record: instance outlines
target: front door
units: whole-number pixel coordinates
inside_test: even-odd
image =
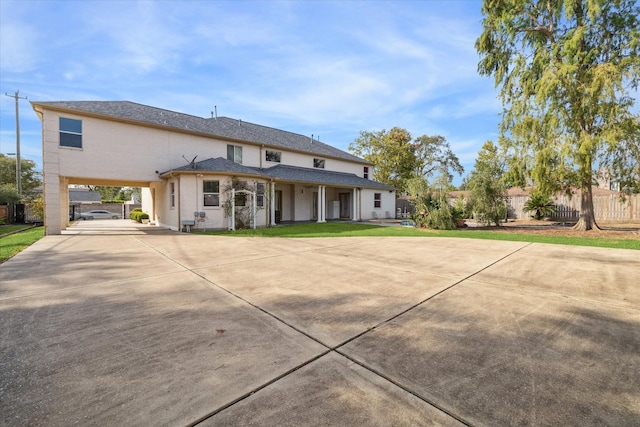
[[[340,218],[343,219],[348,219],[352,216],[350,214],[351,209],[350,205],[351,199],[351,194],[349,193],[339,193],[340,213]]]

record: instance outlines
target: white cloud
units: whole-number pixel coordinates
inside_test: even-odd
[[[472,145],[484,142],[491,118],[487,111],[498,111],[491,81],[477,77],[477,57],[473,45],[479,25],[479,13],[470,11],[469,3],[479,8],[479,2],[239,2],[235,1],[191,2],[111,1],[89,2],[50,1],[37,3],[13,2],[11,20],[1,16],[2,87],[10,84],[36,100],[77,100],[124,99],[206,117],[216,104],[219,114],[306,134],[320,134],[323,140],[345,149],[361,130],[377,130],[401,125],[416,136],[442,134],[468,158],[478,151]],[[39,138],[25,137],[25,142],[39,149]],[[3,133],[8,122],[3,110]],[[4,13],[6,0],[0,0]]]

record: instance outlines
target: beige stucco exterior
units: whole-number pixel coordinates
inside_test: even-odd
[[[42,121],[43,170],[45,209],[45,234],[59,234],[68,226],[68,184],[83,184],[142,187],[142,208],[148,213],[153,224],[177,230],[183,229],[183,222],[195,219],[194,212],[205,212],[203,217],[197,217],[194,228],[221,229],[229,227],[230,221],[222,206],[229,196],[221,191],[219,207],[203,206],[202,182],[206,180],[219,180],[221,189],[229,184],[233,176],[254,186],[258,183],[265,185],[264,205],[258,208],[255,215],[255,226],[262,227],[270,225],[276,221],[301,221],[335,219],[336,203],[341,203],[340,218],[362,220],[387,216],[395,211],[395,191],[385,190],[291,182],[262,177],[190,171],[160,175],[187,164],[186,159],[190,160],[197,156],[197,161],[214,158],[226,158],[228,144],[242,146],[242,166],[266,168],[279,164],[265,160],[266,149],[281,151],[281,164],[313,169],[314,158],[320,158],[317,154],[271,147],[249,141],[242,141],[144,123],[33,102],[34,109]],[[82,120],[82,148],[73,148],[60,146],[59,117]],[[362,177],[366,162],[352,162],[337,158],[321,157],[325,162],[325,170],[352,174]],[[380,193],[379,208],[374,207],[374,193]],[[171,183],[175,192],[171,196]],[[317,206],[322,206],[319,216]]]

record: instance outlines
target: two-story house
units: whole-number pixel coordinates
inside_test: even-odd
[[[234,216],[238,209],[250,212],[250,226],[264,227],[287,221],[365,220],[392,216],[395,210],[395,188],[369,179],[373,164],[311,137],[224,117],[203,118],[125,101],[31,102],[42,122],[45,217],[46,234],[59,234],[68,226],[69,184],[83,184],[142,187],[142,209],[149,214],[152,224],[180,231],[188,223],[192,228],[225,229],[235,228]]]

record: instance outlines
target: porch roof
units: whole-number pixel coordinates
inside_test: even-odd
[[[162,173],[159,176],[162,177],[173,172],[183,173],[186,172],[218,172],[263,177],[264,175],[259,168],[254,168],[245,166],[224,158],[220,157],[191,163]]]
[[[279,180],[306,183],[312,183],[322,185],[337,185],[351,187],[376,188],[390,190],[396,189],[391,186],[357,176],[353,174],[317,169],[306,168],[284,165],[277,165],[270,168],[262,170],[265,175]]]
[[[275,179],[281,181],[323,185],[334,185],[348,187],[373,188],[375,189],[394,190],[394,187],[347,173],[319,169],[315,169],[284,165],[277,165],[269,168],[247,167],[224,158],[218,157],[192,163],[161,173],[160,177],[164,178],[173,173],[200,173],[204,172],[238,174],[244,176],[253,176],[266,179]]]

